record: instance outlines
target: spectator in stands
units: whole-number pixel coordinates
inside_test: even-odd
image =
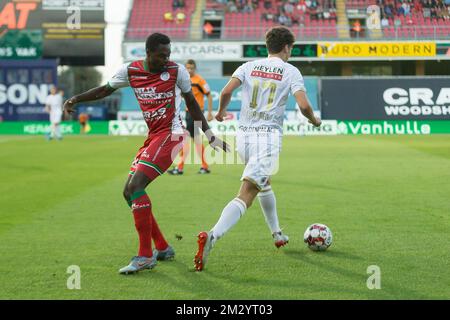
[[[430,9],[430,14],[431,18],[436,18],[437,16],[437,11],[435,6],[432,6]]]
[[[419,13],[420,12],[424,11],[423,10],[422,5],[420,1],[416,0],[414,4],[414,10]]]
[[[214,29],[214,27],[210,22],[206,22],[203,26],[203,29],[205,34],[205,38],[209,38],[213,33]]]
[[[284,8],[284,12],[288,15],[293,14],[294,11],[294,7],[292,3],[288,2],[286,4],[285,2]]]
[[[236,5],[235,1],[229,0],[227,3],[227,11],[230,13],[234,13],[238,12],[238,9]]]
[[[251,1],[252,0],[248,0],[244,6],[242,10],[243,13],[252,13],[253,11],[253,7]]]
[[[357,37],[357,38],[361,36],[362,27],[360,22],[357,18],[357,20],[355,20],[352,26],[351,33],[353,37]]]
[[[185,6],[184,0],[173,0],[172,6],[174,10],[175,10],[179,8],[184,8]]]
[[[337,17],[336,10],[337,9],[333,8],[331,9],[330,10],[330,19],[337,21]]]
[[[389,5],[385,5],[384,10],[384,12],[388,18],[393,18],[394,14],[393,15],[392,7]]]
[[[381,21],[381,26],[384,27],[388,27],[389,25],[389,21],[386,17],[385,15],[384,15]]]
[[[316,10],[315,15],[318,20],[322,19],[323,17],[323,9],[322,5],[318,4],[316,8]]]
[[[259,0],[253,0],[251,1],[253,9],[255,10],[259,8]]]
[[[404,1],[401,6],[403,9],[404,14],[405,16],[409,16],[410,14],[410,5],[405,1]]]
[[[305,0],[300,0],[297,6],[297,10],[300,11],[306,12],[306,7]]]
[[[270,0],[264,0],[264,7],[267,11],[268,10],[272,8],[272,1]]]
[[[402,5],[397,9],[397,14],[398,16],[403,15],[404,15],[404,9]]]
[[[236,5],[239,12],[243,12],[245,5],[246,7],[247,1],[248,0],[236,0]]]
[[[437,14],[438,18],[444,19],[445,20],[449,18],[448,15],[449,13],[447,7],[442,3],[441,2],[438,6],[437,10]]]
[[[292,25],[291,21],[290,21],[289,17],[282,13],[281,13],[278,18],[278,23],[284,26],[288,26],[288,27]]]

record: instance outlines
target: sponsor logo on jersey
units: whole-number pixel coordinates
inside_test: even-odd
[[[132,204],[132,205],[131,209],[133,210],[147,208],[151,206],[148,204]]]
[[[250,76],[264,78],[268,79],[272,79],[280,81],[283,79],[283,75],[285,70],[284,68],[267,66],[262,65],[258,65],[254,66]]]
[[[131,74],[130,79],[146,79],[149,77],[145,76],[142,76],[132,75]]]
[[[166,111],[172,107],[173,106],[169,103],[166,105],[165,106],[153,111],[144,111],[143,114],[145,120],[148,121],[154,121],[166,118],[167,116]]]
[[[144,88],[133,88],[138,99],[141,100],[159,100],[172,98],[174,96],[174,92],[172,90],[167,92],[156,92],[156,88],[154,87],[146,87]]]

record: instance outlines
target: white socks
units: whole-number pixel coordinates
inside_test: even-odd
[[[221,215],[218,221],[211,231],[213,235],[213,244],[227,232],[236,224],[247,209],[245,202],[238,198],[235,198],[228,203],[223,210]],[[273,190],[269,188],[258,193],[258,199],[265,217],[266,222],[272,234],[281,231],[278,218],[276,206],[276,199]]]
[[[282,230],[280,230],[278,218],[276,206],[276,200],[275,195],[271,188],[262,191],[258,193],[259,202],[265,217],[266,222],[270,229],[272,233],[278,232]]]
[[[212,231],[214,239],[213,243],[220,238],[237,223],[240,218],[245,212],[247,209],[245,202],[238,198],[233,198],[235,199],[231,200],[223,210],[221,215],[218,221],[211,231]]]
[[[61,125],[56,125],[55,128],[55,132],[56,138],[59,138],[57,139],[61,138]]]
[[[51,128],[50,137],[53,138],[61,138],[61,125],[59,125],[51,124]]]

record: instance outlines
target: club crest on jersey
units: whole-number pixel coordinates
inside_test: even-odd
[[[167,72],[163,72],[160,77],[162,81],[166,81],[170,79],[170,74]]]

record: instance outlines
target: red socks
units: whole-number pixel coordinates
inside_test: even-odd
[[[131,205],[134,217],[136,229],[139,235],[139,249],[138,256],[152,257],[152,251],[151,240],[154,240],[157,250],[162,250],[166,249],[168,245],[161,232],[152,213],[150,198],[148,196],[145,191],[136,191],[131,197],[132,207]]]

